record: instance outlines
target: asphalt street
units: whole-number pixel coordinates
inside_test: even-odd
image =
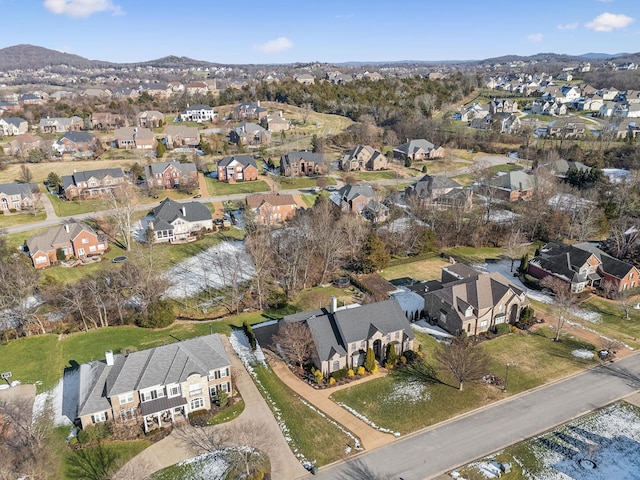
[[[378,479],[389,479],[420,480],[433,478],[445,472],[492,453],[505,447],[536,435],[629,395],[640,389],[640,355],[633,355],[617,362],[606,364],[572,377],[515,397],[437,426],[405,437],[387,446],[364,453],[350,460],[320,469],[315,478],[331,480]]]

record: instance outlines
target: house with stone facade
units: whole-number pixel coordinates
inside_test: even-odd
[[[386,156],[382,154],[379,150],[367,145],[361,145],[346,153],[339,161],[339,169],[345,171],[373,171],[386,169],[388,164],[388,160]]]
[[[65,198],[70,199],[82,199],[98,198],[107,195],[113,190],[121,187],[128,182],[121,168],[107,168],[75,172],[71,175],[61,176],[62,188]]]

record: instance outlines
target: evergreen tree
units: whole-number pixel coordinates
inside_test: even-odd
[[[385,363],[386,368],[391,368],[396,365],[398,358],[397,360],[397,355],[395,347],[395,345],[391,343],[389,343],[386,348]]]
[[[368,372],[373,372],[376,367],[376,362],[374,353],[372,348],[369,348],[366,353],[364,365],[365,370]]]
[[[372,230],[366,240],[363,249],[363,256],[361,265],[363,273],[371,273],[386,268],[390,260],[390,254],[386,244],[382,241],[375,231]]]
[[[166,148],[165,144],[161,141],[157,143],[156,152],[157,158],[162,158],[166,152]]]

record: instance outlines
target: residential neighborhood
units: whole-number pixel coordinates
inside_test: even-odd
[[[604,14],[605,5],[558,6],[532,24],[531,6],[511,5],[509,15],[485,4],[473,17],[448,5],[392,5],[394,14],[405,13],[403,29],[414,36],[387,35],[388,51],[375,54],[376,34],[364,42],[357,29],[388,31],[391,7],[380,5],[366,14],[322,6],[331,24],[304,5],[267,8],[249,3],[239,9],[177,8],[162,12],[144,0],[141,4],[50,2],[34,7],[52,23],[48,27],[17,1],[5,5],[7,18],[31,18],[35,25],[22,37],[8,21],[7,38],[36,38],[42,32],[68,43],[70,52],[27,44],[0,47],[0,361],[0,474],[3,478],[74,479],[134,478],[289,479],[323,478],[410,479],[542,478],[586,480],[635,478],[640,437],[640,159],[640,55],[628,51],[639,9],[616,3]],[[214,19],[215,36],[194,28],[176,44],[176,34],[134,39],[124,24],[143,15],[149,25],[189,25]],[[490,19],[503,37],[488,50],[488,37],[469,25],[486,25]],[[458,27],[445,42],[442,18],[454,19]],[[427,39],[416,34],[432,18]],[[219,31],[219,25],[235,25],[237,34]],[[431,61],[422,55],[469,59]],[[81,42],[71,24],[85,33]]]

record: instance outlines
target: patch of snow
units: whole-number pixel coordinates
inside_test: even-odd
[[[594,352],[591,351],[586,349],[577,349],[572,351],[572,355],[577,358],[586,359],[592,359],[594,356]]]
[[[411,382],[407,381],[405,382],[396,382],[392,392],[384,398],[384,401],[396,403],[416,403],[430,399],[430,393],[427,387],[424,383],[415,381]]]
[[[240,282],[251,280],[255,273],[255,268],[252,260],[245,248],[243,242],[235,241],[231,241],[218,244],[195,256],[189,258],[177,264],[165,274],[171,285],[164,294],[168,297],[175,299],[193,296],[206,288],[219,288],[230,285],[233,281]],[[220,259],[228,259],[228,261],[220,261]]]
[[[432,325],[424,320],[420,320],[416,322],[411,324],[412,329],[420,332],[425,333],[433,337],[439,341],[445,341],[454,337],[448,332],[440,327],[436,325]]]
[[[263,327],[273,325],[278,323],[278,320],[276,319],[272,320],[267,321],[252,325],[252,329],[254,330]]]
[[[225,480],[229,465],[225,458],[225,451],[214,451],[181,461],[176,465],[181,466],[190,466],[188,474],[190,480]]]
[[[361,414],[351,407],[341,402],[336,402],[336,404],[340,406],[373,428],[384,433],[392,433],[395,437],[399,437],[402,435],[398,432],[395,432],[389,429],[379,426],[375,423],[362,414]]]
[[[78,401],[80,376],[79,369],[74,369],[65,373],[53,389],[36,395],[32,409],[32,413],[34,418],[42,413],[47,406],[51,408],[54,419],[54,426],[71,426],[76,417]]]

